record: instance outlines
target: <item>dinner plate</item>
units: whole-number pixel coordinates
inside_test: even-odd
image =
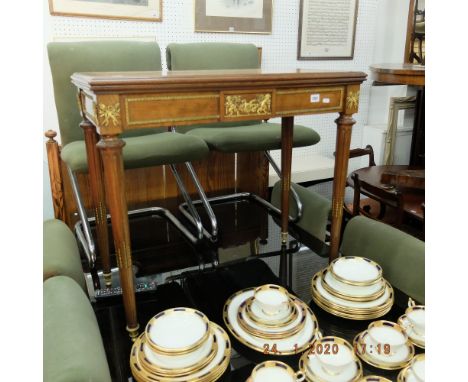
[[[331,294],[339,298],[355,301],[372,301],[382,296],[385,291],[385,283],[384,279],[377,283],[367,286],[356,286],[343,283],[335,279],[328,269],[324,269],[322,273],[322,280],[321,280],[323,288]]]
[[[153,371],[157,374],[163,375],[176,374],[189,374],[206,366],[215,356],[217,354],[218,346],[215,335],[211,334],[203,347],[193,353],[189,353],[181,356],[174,356],[158,354],[153,351],[148,345],[145,337],[142,338],[143,352],[149,371]]]
[[[354,340],[353,343],[359,358],[370,365],[381,369],[390,370],[395,370],[403,368],[409,364],[415,353],[414,346],[409,341],[402,347],[388,355],[384,354],[380,354],[374,342],[371,340],[367,330],[365,330],[357,335]],[[381,344],[382,350],[385,344]],[[385,352],[381,350],[381,353]]]
[[[392,307],[392,300],[389,303],[384,309],[376,311],[370,311],[362,314],[354,313],[349,313],[340,309],[336,309],[324,303],[316,296],[312,293],[312,298],[316,305],[329,313],[342,318],[353,320],[370,320],[382,317],[390,311]]]
[[[416,346],[420,348],[425,349],[425,337],[415,333],[405,313],[403,315],[399,317],[398,322],[398,323],[405,331],[408,336],[410,341]]]
[[[369,259],[363,257],[349,256],[342,256],[332,262],[329,267],[330,271],[337,280],[350,285],[370,285],[379,281],[382,277],[382,269],[379,264]]]
[[[290,324],[298,315],[298,311],[295,304],[291,304],[291,308],[289,311],[287,310],[276,315],[269,315],[264,312],[256,302],[253,295],[252,297],[246,300],[246,313],[250,319],[260,325],[267,327],[276,327]]]
[[[305,374],[308,381],[321,382],[354,382],[360,379],[363,372],[362,365],[359,359],[354,355],[354,361],[349,364],[339,375],[332,375],[326,372],[323,368],[316,356],[307,351],[301,356],[299,363],[299,369]]]
[[[182,307],[170,309],[161,312],[152,318],[148,323],[145,330],[148,345],[155,351],[159,353],[172,355],[175,354],[187,354],[201,347],[208,338],[210,334],[208,318],[201,312],[194,309]]]
[[[312,286],[312,295],[317,295],[328,303],[339,309],[342,309],[349,313],[366,313],[373,310],[385,309],[391,299],[393,304],[393,289],[390,284],[386,281],[386,288],[384,294],[374,301],[365,302],[349,301],[332,295],[324,289],[321,282],[322,276],[322,270],[313,277],[311,282]]]
[[[130,364],[133,376],[139,381],[174,382],[181,382],[189,380],[192,382],[206,382],[213,381],[220,377],[225,371],[229,364],[231,353],[231,346],[229,338],[226,332],[219,326],[211,321],[210,326],[215,336],[218,346],[218,350],[214,358],[206,367],[187,376],[180,376],[162,377],[156,374],[146,371],[142,366],[142,358],[144,361],[144,354],[142,344],[142,337],[144,333],[138,338],[133,345],[130,358]]]
[[[253,296],[255,288],[249,288],[240,291],[232,295],[226,302],[223,309],[223,319],[227,327],[231,333],[239,342],[252,349],[261,352],[270,351],[271,354],[280,355],[290,355],[299,353],[306,349],[315,338],[318,328],[317,320],[311,309],[300,300],[291,296],[292,299],[303,306],[306,311],[306,318],[304,327],[299,333],[284,339],[277,339],[273,340],[267,339],[261,339],[251,335],[242,328],[239,324],[237,318],[240,306],[245,300]]]
[[[253,322],[246,313],[246,302],[244,301],[241,305],[238,314],[238,322],[243,329],[253,335],[260,338],[279,339],[287,337],[295,334],[302,330],[305,324],[306,318],[306,309],[295,301],[292,302],[299,313],[294,321],[288,325],[274,328],[275,327],[264,327]]]

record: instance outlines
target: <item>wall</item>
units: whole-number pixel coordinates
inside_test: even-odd
[[[44,9],[45,25],[45,44],[50,41],[76,40],[94,38],[155,38],[163,50],[169,42],[204,42],[215,41],[238,42],[251,42],[263,48],[263,67],[267,69],[298,68],[333,70],[349,70],[369,72],[369,65],[375,62],[377,51],[400,51],[398,44],[391,44],[382,50],[394,25],[393,18],[400,19],[400,8],[392,8],[394,3],[405,3],[409,0],[396,1],[360,0],[356,36],[354,60],[318,61],[296,61],[297,49],[299,6],[300,1],[278,0],[274,1],[273,20],[273,33],[269,35],[207,33],[194,33],[193,10],[193,0],[163,0],[163,23],[93,19],[49,16],[46,4]],[[315,146],[296,150],[295,156],[306,156],[311,152],[332,156],[335,144],[336,132],[333,115],[298,117],[296,122],[312,127],[318,131],[322,138],[320,143]],[[47,61],[44,63],[44,130],[51,129],[58,130],[57,119],[54,106],[51,81]],[[362,87],[359,113],[355,117],[357,122],[353,130],[352,147],[361,146],[363,126],[367,123],[371,83],[367,80]],[[50,202],[44,204],[44,218],[53,216],[52,206]],[[48,191],[48,173],[44,173],[44,192]],[[403,15],[404,22],[406,26],[406,16]],[[381,57],[387,57],[379,53]]]

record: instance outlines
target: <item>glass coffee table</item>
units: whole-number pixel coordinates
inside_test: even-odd
[[[210,320],[222,326],[229,333],[222,319],[223,304],[231,295],[240,290],[269,283],[282,285],[309,305],[317,318],[320,330],[324,336],[339,336],[352,343],[355,336],[369,325],[370,321],[352,321],[333,316],[311,302],[310,281],[314,274],[328,265],[328,246],[296,227],[291,227],[291,236],[288,247],[282,249],[278,238],[280,229],[274,214],[252,200],[239,200],[215,205],[214,210],[219,219],[221,235],[217,243],[205,242],[198,246],[194,246],[185,241],[179,233],[158,217],[148,216],[131,222],[132,236],[137,242],[132,242],[137,285],[141,286],[141,292],[137,293],[137,308],[141,332],[152,317],[163,310],[180,306],[192,307],[205,313]],[[125,315],[120,295],[99,293],[93,305],[99,324],[113,381],[133,381],[128,360],[132,344],[125,330]],[[273,353],[265,354],[250,349],[230,335],[233,349],[230,366],[219,381],[245,381],[255,365],[266,360],[281,360],[297,370],[301,354],[289,356],[280,356]],[[382,318],[394,322],[404,313],[409,298],[395,289],[395,303],[391,311]],[[395,381],[399,371],[387,371],[375,368],[363,362],[364,375],[376,374]]]

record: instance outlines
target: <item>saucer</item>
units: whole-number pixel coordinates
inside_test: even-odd
[[[299,363],[299,369],[305,374],[307,379],[311,381],[330,382],[354,382],[358,380],[362,377],[363,370],[362,369],[362,365],[359,359],[354,354],[354,362],[350,363],[339,375],[332,375],[325,371],[319,361],[316,355],[306,351],[301,357]]]
[[[362,360],[370,365],[381,369],[390,370],[397,370],[406,367],[411,361],[415,353],[414,347],[409,340],[399,349],[394,353],[390,355],[385,354],[383,350],[384,344],[381,344],[380,355],[379,353],[379,349],[375,343],[371,340],[367,329],[357,335],[354,339],[353,343],[357,354]]]
[[[350,285],[364,286],[371,285],[382,279],[382,269],[379,264],[369,259],[363,257],[347,256],[342,256],[332,262],[329,267],[330,272],[337,280]]]
[[[274,327],[265,327],[256,323],[252,320],[251,320],[246,311],[246,300],[240,306],[237,318],[240,325],[244,330],[255,336],[263,339],[267,338],[270,339],[281,339],[296,334],[304,328],[306,317],[306,311],[303,306],[302,306],[295,301],[293,303],[295,308],[299,313],[294,321],[287,325]]]
[[[213,381],[221,376],[229,365],[231,353],[231,346],[229,338],[227,334],[221,327],[211,321],[210,326],[215,337],[215,341],[218,345],[218,349],[216,354],[211,362],[203,368],[188,375],[180,376],[175,376],[165,377],[148,371],[143,367],[142,363],[146,361],[143,348],[143,339],[144,333],[137,339],[133,345],[130,357],[130,363],[132,374],[138,382],[148,381],[149,380],[158,382],[181,382],[189,380],[199,382],[206,382]]]
[[[254,368],[248,381],[263,382],[290,382],[303,381],[305,377],[301,371],[295,373],[292,368],[288,365],[282,362],[276,361],[266,361],[259,364]]]
[[[367,376],[360,379],[356,382],[392,382],[392,381],[386,378],[380,376],[372,375],[371,376]]]
[[[298,312],[296,305],[292,304],[290,311],[287,310],[276,315],[268,315],[259,307],[254,298],[253,296],[245,301],[246,307],[246,313],[251,320],[258,324],[262,326],[269,327],[276,327],[290,324],[294,320],[297,318]]]
[[[227,327],[231,333],[239,342],[248,347],[262,353],[268,351],[272,354],[277,355],[292,355],[304,351],[315,338],[318,329],[318,325],[316,317],[308,306],[300,300],[290,295],[291,300],[303,307],[306,312],[306,316],[304,328],[298,333],[287,338],[271,340],[258,338],[245,331],[239,324],[237,318],[241,304],[249,298],[253,296],[255,288],[248,288],[240,291],[232,295],[226,302],[223,309],[223,319]],[[276,349],[275,353],[270,349]]]
[[[424,372],[425,362],[425,354],[420,354],[415,356],[410,365],[405,368],[399,373],[398,377],[397,382],[419,382],[420,379],[417,378],[416,373],[419,371],[414,368],[418,368],[420,372],[420,375],[424,381],[425,374]]]
[[[405,313],[403,315],[399,317],[398,322],[398,323],[405,331],[408,336],[410,341],[416,346],[422,349],[425,349],[425,337],[421,336],[414,332],[414,331]]]

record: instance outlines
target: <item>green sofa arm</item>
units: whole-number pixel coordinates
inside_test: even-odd
[[[78,284],[70,278],[65,276],[57,276],[49,279],[43,283],[43,376],[45,382],[110,382],[111,378],[101,335],[95,315],[88,298]]]

